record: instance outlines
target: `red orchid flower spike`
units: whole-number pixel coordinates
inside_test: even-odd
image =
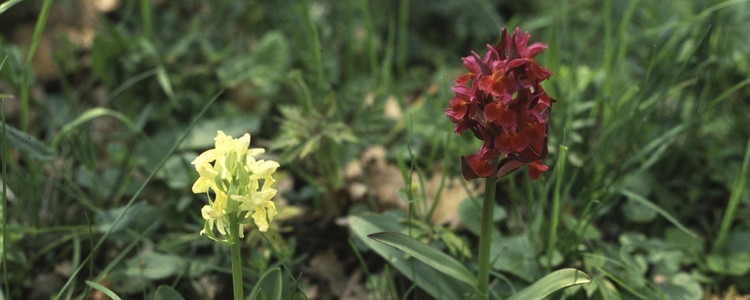
[[[469,72],[457,78],[451,91],[455,92],[455,96],[450,102],[450,107],[444,111],[455,125],[454,132],[460,134],[469,129],[474,135],[484,142],[478,152],[462,158],[462,172],[466,180],[490,176],[494,171],[499,178],[524,165],[529,165],[529,175],[531,179],[538,179],[540,174],[548,168],[540,161],[547,156],[547,136],[551,104],[557,101],[548,96],[540,84],[552,75],[551,71],[538,65],[534,59],[537,55],[542,53],[548,46],[542,43],[534,43],[527,47],[530,36],[528,32],[521,34],[520,29],[516,28],[512,36],[503,28],[500,42],[493,46],[487,45],[488,50],[483,57],[472,51],[471,55],[463,58],[463,63]]]

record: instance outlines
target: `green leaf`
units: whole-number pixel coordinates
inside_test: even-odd
[[[640,202],[628,198],[621,208],[621,211],[627,220],[636,223],[647,223],[653,221],[658,215],[654,210]]]
[[[125,274],[130,277],[139,278],[143,278],[151,280],[157,280],[167,278],[178,274],[184,271],[186,263],[180,256],[155,253],[147,253],[132,258],[126,262]]]
[[[721,274],[736,276],[742,276],[750,272],[750,253],[740,253],[729,255],[723,255],[711,254],[706,256],[706,263],[709,270]]]
[[[528,236],[524,234],[516,236],[505,236],[493,238],[490,251],[490,259],[493,269],[504,271],[517,276],[529,282],[538,276],[537,266],[535,256],[536,252],[532,246]]]
[[[6,123],[7,144],[12,148],[19,150],[19,152],[32,158],[40,160],[49,160],[55,157],[56,154],[54,150],[48,147],[41,141]]]
[[[184,152],[182,153],[173,155],[169,157],[164,166],[164,167],[157,172],[156,177],[165,181],[168,187],[175,190],[184,190],[189,188],[192,186],[194,178],[194,174],[197,174],[191,162],[197,155],[191,152]]]
[[[155,207],[151,206],[144,202],[137,202],[132,205],[128,211],[118,223],[113,223],[126,207],[124,206],[112,208],[102,212],[97,215],[96,218],[97,229],[101,232],[107,232],[111,230],[111,233],[116,233],[122,231],[128,227],[136,231],[143,230],[155,223],[162,223],[162,218],[161,211]]]
[[[591,282],[591,278],[584,272],[571,268],[554,271],[535,282],[531,285],[510,297],[508,300],[524,300],[543,299],[554,292],[567,287]]]
[[[231,88],[235,87],[245,82],[253,82],[253,91],[262,95],[270,95],[276,92],[279,88],[279,82],[285,78],[290,63],[288,45],[286,39],[282,33],[278,31],[270,31],[264,35],[248,56],[246,52],[238,53],[236,56],[225,59],[223,64],[217,69],[217,76],[223,86]]]
[[[406,259],[402,251],[371,239],[366,238],[369,234],[386,231],[400,231],[404,229],[404,225],[399,223],[400,218],[395,212],[388,212],[381,214],[366,214],[349,217],[349,225],[356,236],[360,238],[362,242],[377,253],[398,270],[402,274],[414,282],[435,299],[466,299],[467,295],[471,293],[473,287],[452,278],[434,269],[421,261],[413,259]]]
[[[182,295],[173,288],[171,286],[161,285],[157,288],[157,289],[154,296],[154,300],[182,300],[185,298]]]
[[[20,2],[24,0],[10,0],[0,4],[0,14],[4,13],[4,12]]]
[[[87,280],[86,284],[92,288],[100,291],[109,297],[114,300],[120,300],[121,298],[108,288],[107,287],[95,282]]]
[[[680,273],[669,278],[669,282],[667,285],[660,287],[662,291],[667,297],[668,299],[681,300],[695,300],[702,299],[703,295],[703,291],[700,284],[688,274],[684,273]]]
[[[72,121],[64,126],[52,141],[51,146],[52,148],[56,148],[60,141],[72,130],[76,127],[86,122],[102,116],[110,116],[119,120],[129,127],[134,133],[141,130],[126,116],[120,112],[104,108],[98,107],[88,110]]]
[[[253,289],[251,293],[246,299],[251,300],[263,299],[276,300],[280,300],[282,293],[282,279],[281,272],[279,268],[276,268],[269,270],[262,275]]]
[[[480,231],[480,220],[477,216],[481,215],[481,205],[480,201],[467,198],[459,203],[458,208],[458,214],[466,228],[470,230],[473,234],[479,235]],[[507,213],[503,207],[499,205],[494,205],[493,222],[497,222],[503,220],[507,217]],[[493,235],[500,232],[493,229]]]
[[[470,271],[461,263],[452,257],[440,251],[430,247],[413,238],[398,232],[381,232],[368,235],[368,237],[375,240],[403,251],[439,271],[452,277],[460,280],[473,286],[477,284],[474,274]]]
[[[183,143],[181,144],[179,149],[203,149],[212,148],[215,142],[214,140],[218,130],[222,130],[226,134],[238,138],[246,132],[250,132],[251,136],[260,130],[261,122],[261,118],[257,117],[252,117],[248,115],[234,115],[211,119],[207,119],[199,120],[193,129],[188,135]],[[178,130],[175,130],[173,134],[177,136]],[[253,145],[252,140],[250,145]]]

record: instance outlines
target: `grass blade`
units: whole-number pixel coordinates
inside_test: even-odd
[[[52,148],[56,148],[62,139],[73,129],[81,124],[99,117],[104,116],[111,116],[119,120],[128,126],[132,130],[135,132],[139,131],[138,127],[128,118],[123,114],[119,112],[109,109],[98,107],[89,110],[85,112],[69,123],[65,125],[55,137],[52,142],[51,145]]]
[[[100,291],[109,297],[114,300],[119,300],[122,299],[113,292],[113,291],[106,287],[98,283],[91,281],[87,280],[86,283],[90,287]]]
[[[693,237],[697,238],[698,236],[683,225],[675,218],[667,212],[644,197],[633,192],[625,189],[621,190],[621,194],[627,197],[631,200],[638,202],[647,207],[653,210],[662,216],[679,229]]]
[[[747,181],[748,172],[748,168],[750,164],[750,140],[749,138],[745,150],[743,161],[739,177],[736,180],[725,212],[722,221],[719,233],[714,243],[714,250],[720,250],[726,242],[731,225],[734,220],[740,201],[744,187]]]

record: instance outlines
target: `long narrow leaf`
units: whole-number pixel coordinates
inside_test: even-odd
[[[653,210],[661,215],[680,230],[692,236],[697,238],[697,235],[691,231],[686,227],[680,223],[677,219],[672,216],[667,212],[644,197],[626,189],[624,189],[620,192],[629,199],[637,202]]]
[[[121,113],[113,110],[99,107],[93,108],[85,112],[75,119],[69,123],[65,125],[55,137],[52,142],[51,145],[52,148],[56,148],[60,141],[74,128],[86,122],[94,119],[98,117],[105,116],[109,115],[119,120],[128,126],[132,130],[136,133],[139,129],[128,117]]]
[[[54,158],[56,154],[54,150],[48,147],[41,141],[10,125],[5,124],[7,133],[7,142],[10,147],[15,149],[27,156],[32,158],[44,161]]]
[[[256,300],[261,291],[267,300],[280,300],[282,295],[282,277],[280,268],[274,268],[264,273],[259,279],[257,283],[251,292],[250,296],[245,299],[252,300]]]
[[[0,14],[4,13],[4,12],[22,1],[24,0],[10,0],[0,4]]]
[[[567,287],[591,282],[591,278],[584,272],[571,268],[554,271],[535,282],[531,285],[510,297],[508,300],[528,300],[543,299],[554,292]]]
[[[429,266],[445,274],[476,287],[477,281],[473,274],[462,264],[452,257],[446,254],[428,246],[406,235],[396,232],[382,232],[368,235],[369,238],[398,249],[406,253],[423,262]]]
[[[114,300],[120,300],[121,298],[111,290],[105,286],[95,282],[87,280],[86,283],[90,287],[100,291],[109,297]]]
[[[403,252],[395,248],[366,237],[369,235],[380,232],[391,231],[400,231],[406,228],[399,223],[401,216],[391,213],[377,214],[366,214],[348,217],[349,223],[352,230],[357,237],[369,248],[373,250],[387,261],[400,272],[431,295],[433,299],[442,299],[446,300],[459,299],[465,299],[471,292],[472,286],[455,279],[436,270],[419,260],[415,259],[406,259]]]

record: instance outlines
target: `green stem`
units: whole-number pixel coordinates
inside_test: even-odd
[[[10,288],[8,276],[7,261],[8,238],[7,223],[7,211],[8,207],[7,194],[7,166],[8,160],[6,148],[7,137],[5,113],[5,98],[0,98],[2,105],[2,112],[0,113],[2,120],[2,141],[0,146],[2,150],[0,154],[2,157],[2,230],[2,255],[3,281],[5,285],[5,298],[10,300]],[[0,70],[5,62],[5,58],[0,66]]]
[[[750,166],[750,139],[748,139],[744,155],[743,162],[739,176],[736,180],[726,209],[722,220],[719,233],[714,242],[714,251],[720,251],[724,247],[732,224],[735,218],[742,194],[743,189],[746,183],[748,170]]]
[[[490,262],[491,234],[493,223],[493,217],[496,186],[496,182],[497,178],[494,172],[486,178],[484,198],[482,209],[480,238],[478,264],[478,285],[479,299],[489,299],[489,278]]]
[[[241,245],[239,237],[239,225],[237,221],[237,217],[233,215],[230,215],[230,238],[233,243],[230,245],[231,257],[231,264],[233,284],[233,292],[235,300],[243,300],[242,269],[241,248],[240,250]]]
[[[557,173],[553,197],[553,204],[549,235],[547,250],[547,266],[548,272],[552,265],[552,260],[557,240],[557,228],[559,223],[560,209],[561,188],[564,174],[564,170],[567,148],[567,147],[559,144],[559,152],[558,161],[556,165]]]

